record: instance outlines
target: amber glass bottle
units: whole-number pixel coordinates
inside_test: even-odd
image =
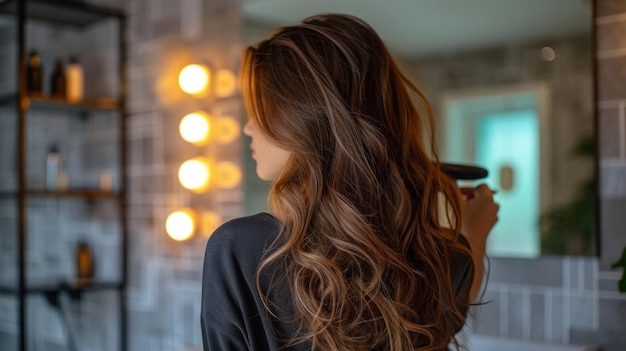
[[[43,69],[42,69],[40,56],[36,50],[32,50],[30,53],[28,62],[27,63],[27,88],[26,86],[28,92],[38,94],[42,93],[42,85]]]
[[[92,281],[94,277],[94,261],[92,252],[89,247],[85,242],[80,242],[77,247],[76,253],[76,257],[77,277],[79,281],[83,283],[87,283]]]

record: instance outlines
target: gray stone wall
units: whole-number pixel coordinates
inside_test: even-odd
[[[177,208],[189,206],[198,212],[211,210],[218,213],[223,221],[242,214],[242,187],[231,190],[210,190],[206,193],[195,195],[181,187],[177,179],[178,166],[188,158],[202,155],[218,160],[228,160],[241,165],[241,144],[237,141],[229,145],[196,147],[184,142],[178,134],[178,123],[185,114],[200,109],[216,116],[228,114],[241,120],[241,105],[238,95],[228,99],[196,98],[181,93],[176,83],[179,70],[187,63],[203,63],[208,65],[213,74],[220,69],[228,69],[236,73],[238,68],[240,19],[239,14],[239,0],[187,0],[176,2],[161,0],[135,0],[128,3],[129,21],[129,96],[130,120],[129,133],[130,143],[129,204],[130,244],[129,333],[131,350],[184,350],[201,345],[199,321],[202,263],[208,233],[203,229],[187,242],[175,242],[166,235],[164,228],[166,216]]]

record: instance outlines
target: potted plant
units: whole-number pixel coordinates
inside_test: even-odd
[[[553,254],[568,255],[593,255],[596,251],[596,202],[597,184],[595,178],[589,178],[579,184],[578,188],[571,201],[563,206],[554,208],[540,216],[539,222],[541,234],[541,251]],[[570,156],[574,159],[595,157],[595,142],[592,136],[586,136],[580,138],[572,150]]]

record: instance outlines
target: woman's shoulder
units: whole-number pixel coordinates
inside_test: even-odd
[[[262,251],[273,241],[277,234],[279,229],[279,223],[276,218],[267,213],[260,213],[255,215],[233,219],[226,222],[217,228],[210,237],[207,246],[207,252],[214,250],[218,250],[224,253],[237,253],[239,252],[243,254],[261,250]]]

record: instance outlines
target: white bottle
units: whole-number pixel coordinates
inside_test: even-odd
[[[49,150],[46,159],[46,186],[45,184],[47,190],[54,190],[58,188],[59,171],[61,160],[61,158],[58,147],[56,145],[52,145]]]
[[[69,63],[66,69],[66,82],[67,100],[73,102],[79,101],[83,99],[84,90],[83,73],[83,69],[75,55],[69,58]]]

